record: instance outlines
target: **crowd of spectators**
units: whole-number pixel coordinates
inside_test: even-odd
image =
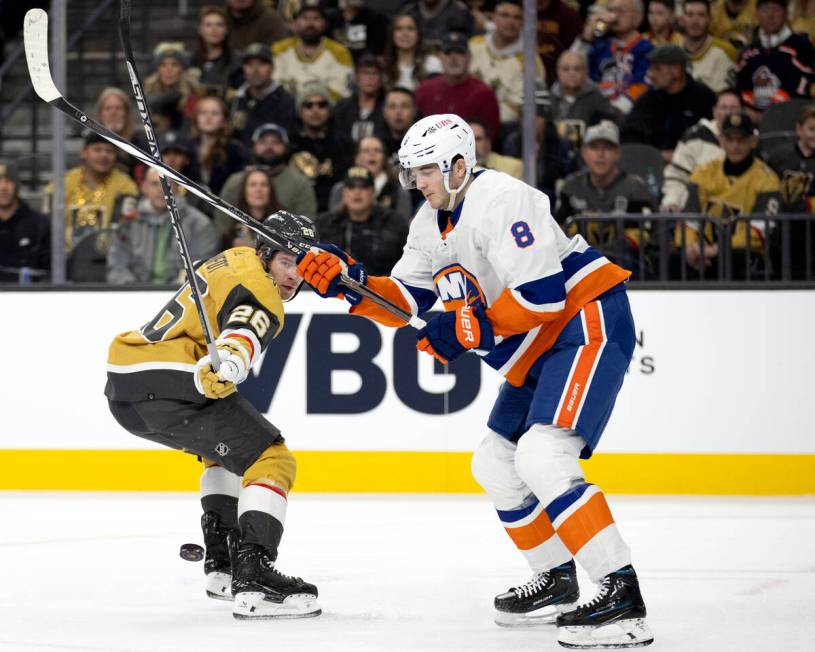
[[[347,250],[374,273],[387,273],[399,256],[421,195],[401,189],[396,172],[398,147],[409,126],[424,114],[454,112],[467,119],[475,134],[478,164],[523,179],[521,122],[525,57],[532,56],[536,77],[534,183],[549,196],[555,219],[643,277],[642,254],[652,255],[652,221],[635,216],[671,213],[672,274],[695,275],[715,266],[726,236],[729,251],[752,250],[755,269],[737,269],[744,279],[779,261],[761,259],[778,223],[771,220],[738,221],[742,215],[794,213],[815,217],[815,3],[811,0],[561,0],[537,0],[537,51],[523,49],[523,8],[520,0],[224,0],[201,8],[194,40],[159,43],[144,86],[165,162],[259,221],[277,208],[304,214],[316,220],[323,238]],[[176,283],[182,274],[158,175],[92,132],[84,139],[79,164],[65,175],[65,246],[69,280],[126,283]],[[0,160],[0,282],[47,281],[50,258],[50,193],[42,208],[22,201],[17,164]],[[193,257],[204,258],[226,247],[253,244],[253,234],[179,187],[173,187]],[[147,144],[128,92],[109,86],[98,95],[94,115],[101,124],[145,149]],[[793,277],[815,276],[815,235],[805,219],[792,224]],[[647,146],[657,153],[656,186],[642,178],[643,160],[626,160],[630,146]],[[761,119],[792,99],[801,101],[794,120],[769,128]],[[590,220],[597,215],[626,215],[623,221]],[[722,231],[715,220],[736,224]]]

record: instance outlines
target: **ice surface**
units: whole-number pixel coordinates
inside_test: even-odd
[[[198,500],[194,494],[58,493],[0,493],[0,548],[4,589],[0,595],[0,651],[243,651],[493,651],[558,650],[554,628],[509,631],[492,624],[492,596],[528,578],[528,569],[503,532],[486,497],[292,495],[279,564],[283,572],[300,575],[319,586],[322,617],[293,621],[242,622],[232,619],[230,603],[205,598],[202,565],[183,561],[177,553],[181,542],[200,542]],[[633,551],[656,641],[650,650],[685,651],[815,651],[815,499],[703,499],[612,497],[610,501],[618,522]],[[584,600],[594,591],[584,575],[580,577]]]

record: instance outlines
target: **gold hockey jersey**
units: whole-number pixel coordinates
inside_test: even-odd
[[[110,345],[108,359],[108,382],[104,393],[111,400],[136,401],[164,398],[197,401],[203,401],[204,397],[195,389],[193,377],[197,360],[208,353],[197,311],[191,295],[190,285],[186,282],[154,317],[140,328],[119,334]],[[276,284],[267,274],[254,249],[240,246],[221,253],[198,266],[196,272],[204,306],[215,338],[239,337],[242,345],[250,351],[250,368],[266,345],[282,330],[284,320],[282,303]]]

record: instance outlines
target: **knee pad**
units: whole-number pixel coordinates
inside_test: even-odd
[[[288,493],[294,484],[296,473],[296,460],[284,443],[276,442],[263,451],[257,460],[248,467],[244,473],[243,480],[244,487],[257,482],[261,483],[268,482]]]
[[[536,424],[520,437],[515,456],[515,468],[519,477],[528,485],[544,505],[549,503],[574,485],[584,480],[584,474],[578,460],[584,444],[582,438],[573,431],[550,425]]]
[[[509,509],[515,507],[525,498],[529,491],[515,471],[514,460],[516,452],[516,445],[494,432],[489,432],[473,453],[471,468],[473,476],[491,498],[498,509]]]

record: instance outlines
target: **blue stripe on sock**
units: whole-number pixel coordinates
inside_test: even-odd
[[[518,521],[532,513],[539,504],[539,500],[531,493],[521,504],[517,509],[503,511],[501,510],[496,510],[501,521],[505,523],[512,523]]]
[[[548,517],[553,523],[562,513],[580,498],[591,484],[589,483],[581,483],[563,493],[545,507]]]

